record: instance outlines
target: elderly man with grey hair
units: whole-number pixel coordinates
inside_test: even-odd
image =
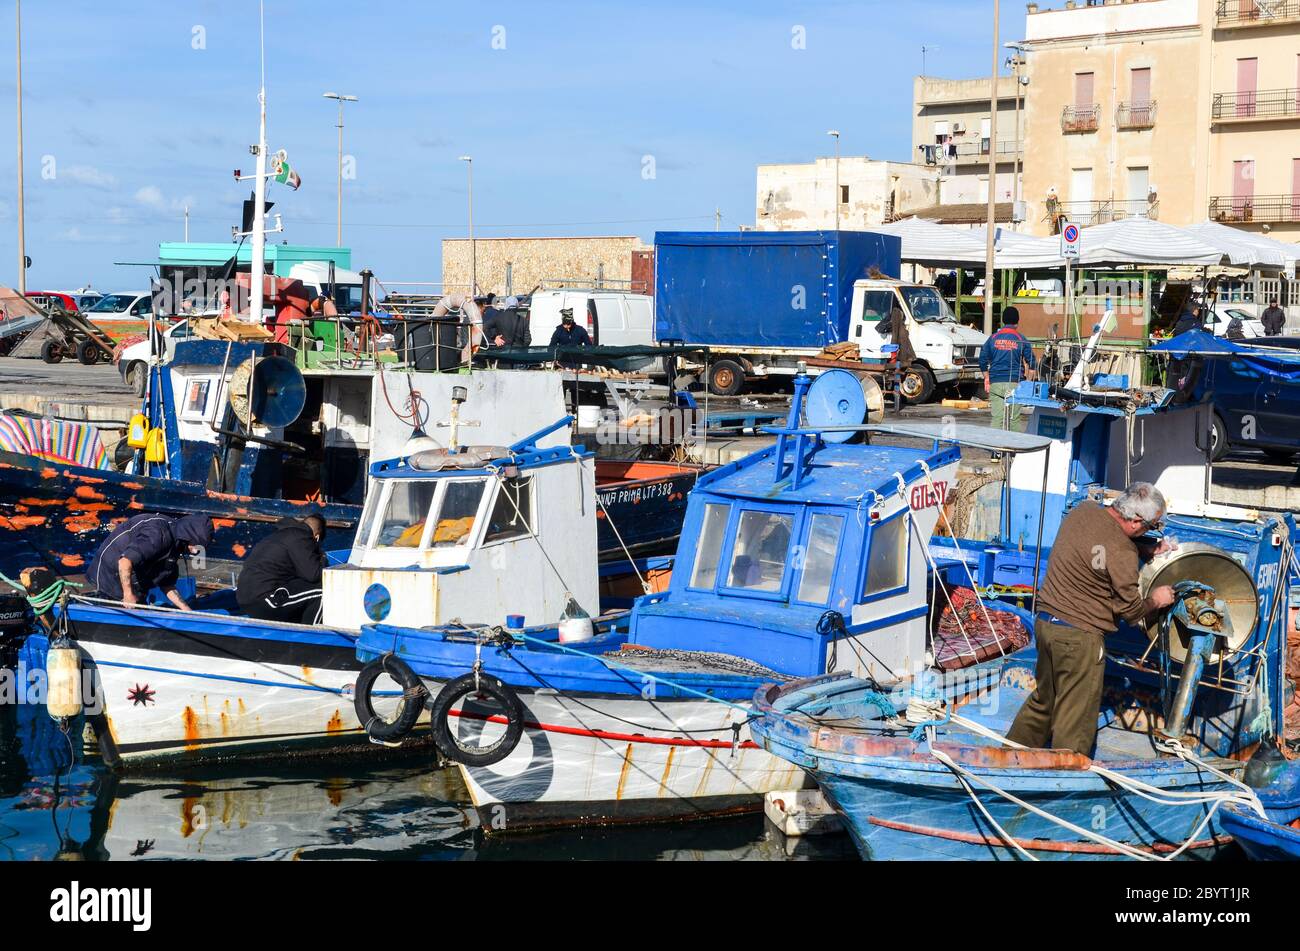
[[[1140,597],[1138,581],[1140,561],[1177,547],[1173,539],[1144,543],[1138,539],[1162,527],[1167,508],[1163,495],[1150,483],[1135,483],[1109,507],[1091,502],[1081,503],[1063,520],[1050,554],[1047,575],[1039,593],[1034,629],[1037,649],[1036,688],[1018,714],[1007,738],[1026,747],[1070,750],[1090,756],[1095,742],[1103,686],[1105,636],[1117,630],[1120,618],[1134,625],[1174,603],[1174,590],[1167,585],[1153,589],[1147,598]]]

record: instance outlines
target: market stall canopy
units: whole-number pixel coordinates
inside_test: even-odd
[[[986,258],[985,239],[969,229],[940,224],[920,218],[915,217],[873,228],[872,230],[902,238],[902,260],[907,263],[939,267],[966,265],[984,265]]]
[[[1283,270],[1289,274],[1294,273],[1297,261],[1300,257],[1300,247],[1209,220],[1185,229],[1208,243],[1224,247],[1231,246],[1237,250],[1233,257],[1233,264],[1242,267]],[[1239,263],[1238,257],[1247,259],[1248,263]]]
[[[1082,250],[1077,265],[1082,266],[1108,266],[1141,265],[1155,266],[1184,265],[1214,266],[1226,263],[1224,250],[1180,228],[1147,218],[1129,218],[1083,229],[1081,242]]]

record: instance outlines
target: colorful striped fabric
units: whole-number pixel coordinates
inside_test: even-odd
[[[98,469],[111,468],[110,460],[96,428],[86,423],[23,416],[0,413],[0,449],[53,461]]]

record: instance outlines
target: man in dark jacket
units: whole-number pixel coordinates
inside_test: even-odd
[[[255,546],[245,562],[238,580],[236,595],[241,611],[249,617],[265,620],[309,624],[320,620],[322,588],[321,581],[325,558],[320,547],[325,531],[325,521],[320,515],[312,514],[301,521],[287,517],[278,523],[274,532]]]
[[[572,308],[565,308],[560,311],[561,317],[561,323],[555,330],[550,341],[549,347],[564,346],[593,346],[592,340],[585,328],[577,326]]]
[[[1200,305],[1189,304],[1179,317],[1172,331],[1172,336],[1176,337],[1194,330],[1203,330],[1203,325]]]
[[[193,515],[177,518],[153,514],[141,514],[131,518],[114,529],[97,550],[86,570],[87,583],[102,597],[132,605],[142,602],[152,588],[160,588],[173,605],[182,610],[192,610],[176,589],[179,573],[178,561],[184,554],[201,555],[213,539],[213,524],[208,516]]]
[[[529,316],[519,310],[517,298],[511,297],[506,300],[504,309],[494,310],[490,320],[485,313],[484,334],[492,346],[503,348],[527,348],[532,344]]]
[[[1261,315],[1261,322],[1267,336],[1278,336],[1282,334],[1286,323],[1286,312],[1279,305],[1278,300],[1274,299]]]
[[[985,386],[990,398],[991,427],[1019,431],[1021,418],[1021,406],[1007,403],[1007,399],[1016,389],[1020,381],[1032,378],[1037,365],[1031,344],[1019,331],[1019,315],[1017,307],[1009,306],[1003,310],[1001,329],[987,339],[981,351],[979,365],[984,375]]]

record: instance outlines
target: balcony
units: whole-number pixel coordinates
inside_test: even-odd
[[[1241,197],[1237,196],[1215,197],[1210,200],[1209,219],[1224,223],[1265,223],[1300,222],[1300,194]]]
[[[1059,206],[1059,212],[1068,220],[1084,227],[1132,218],[1141,218],[1158,219],[1159,201],[1139,200],[1117,201],[1062,202]]]
[[[990,151],[990,142],[986,138],[967,141],[961,141],[946,145],[924,145],[919,147],[924,157],[925,164],[932,166],[953,164],[958,165],[987,165]],[[1013,163],[1018,156],[1023,156],[1023,149],[1012,140],[998,143],[997,149],[998,163]]]
[[[1063,109],[1062,116],[1062,133],[1067,134],[1083,134],[1096,132],[1099,128],[1100,114],[1100,107],[1095,105],[1087,107],[1068,106]]]
[[[1133,131],[1148,130],[1154,128],[1156,120],[1157,103],[1153,100],[1142,102],[1122,102],[1118,104],[1116,111],[1116,125],[1118,129],[1125,131]]]
[[[1300,22],[1300,0],[1220,0],[1216,12],[1216,26],[1220,29],[1232,29],[1265,26]]]
[[[1212,119],[1217,122],[1259,122],[1300,117],[1300,89],[1275,89],[1262,91],[1215,94],[1212,105]]]

